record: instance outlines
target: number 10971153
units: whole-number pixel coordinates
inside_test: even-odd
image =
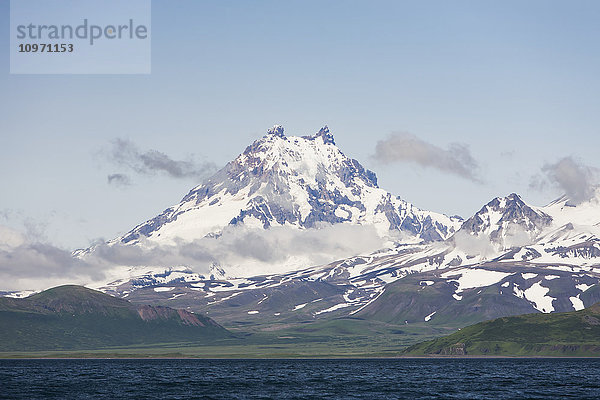
[[[73,52],[74,48],[73,44],[38,44],[36,43],[32,44],[26,43],[28,44],[19,44],[18,46],[19,52],[24,53],[40,53],[44,52],[51,53],[56,53]]]

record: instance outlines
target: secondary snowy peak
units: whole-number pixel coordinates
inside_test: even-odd
[[[563,196],[555,200],[546,206],[541,208],[544,212],[552,216],[554,222],[553,225],[556,229],[570,224],[576,228],[591,230],[599,234],[598,227],[600,224],[600,188],[597,188],[590,199],[576,204],[572,201],[567,196]]]
[[[541,208],[544,212],[552,217],[552,223],[539,238],[534,248],[545,256],[539,259],[548,262],[577,262],[580,266],[587,265],[597,265],[600,257],[600,190],[596,189],[591,198],[575,205],[566,195]]]
[[[326,125],[314,135],[300,137],[286,136],[282,126],[276,124],[267,134],[250,145],[235,159],[202,184],[193,189],[182,199],[181,203],[166,210],[157,217],[138,226],[120,239],[125,243],[136,243],[142,236],[157,242],[173,243],[178,240],[191,241],[209,235],[218,235],[226,225],[240,225],[268,228],[275,226],[288,226],[298,228],[312,228],[324,223],[334,224],[343,223],[373,225],[382,236],[399,231],[417,240],[442,240],[454,233],[462,221],[460,218],[424,211],[378,187],[376,175],[362,166],[358,161],[345,156],[335,144],[334,136]]]
[[[486,239],[498,250],[504,250],[533,243],[543,230],[551,224],[553,218],[539,209],[526,204],[519,195],[513,193],[505,197],[498,197],[492,200],[473,216],[464,222],[457,235],[465,233],[479,238]]]

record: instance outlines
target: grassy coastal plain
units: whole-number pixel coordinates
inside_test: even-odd
[[[340,319],[326,322],[317,322],[298,327],[291,327],[270,331],[231,331],[230,337],[218,338],[207,341],[167,342],[125,346],[109,346],[101,348],[77,348],[57,350],[13,351],[0,351],[0,358],[181,358],[328,358],[347,357],[351,358],[374,357],[399,357],[404,349],[423,340],[431,339],[443,335],[444,331],[421,326],[403,327],[357,319]]]
[[[140,306],[96,291],[76,286],[64,286],[45,291],[25,299],[0,298],[0,358],[360,358],[385,357],[600,357],[600,303],[580,311],[544,314],[540,313],[500,318],[464,327],[431,325],[426,322],[402,325],[356,317],[348,317],[300,323],[257,324],[227,329],[205,316],[165,307]]]

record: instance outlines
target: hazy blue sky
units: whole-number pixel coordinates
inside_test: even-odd
[[[56,244],[69,248],[85,246],[98,237],[113,238],[179,201],[199,178],[176,178],[160,175],[136,174],[102,156],[115,138],[127,139],[141,151],[158,150],[175,159],[194,159],[224,165],[273,124],[283,124],[288,135],[309,135],[328,123],[340,148],[378,174],[380,186],[423,208],[468,217],[493,197],[518,191],[531,204],[542,205],[562,193],[552,185],[541,191],[530,187],[531,179],[544,165],[568,156],[591,168],[600,167],[597,155],[600,143],[600,50],[600,2],[596,1],[256,1],[152,1],[152,74],[135,76],[9,75],[9,1],[0,1],[0,136],[0,224],[26,229]],[[411,163],[380,163],[372,157],[377,143],[393,133],[406,132],[426,143],[445,149],[453,142],[467,145],[476,164],[480,182]],[[130,173],[131,186],[108,184],[108,174]]]

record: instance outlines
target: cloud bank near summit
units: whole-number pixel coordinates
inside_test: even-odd
[[[236,226],[227,226],[219,237],[207,237],[191,242],[181,242],[170,245],[156,245],[146,240],[143,246],[132,246],[118,243],[110,245],[102,241],[92,246],[93,250],[82,258],[73,257],[71,252],[43,242],[31,240],[10,228],[0,226],[0,279],[7,283],[3,290],[39,290],[60,284],[72,283],[96,286],[110,279],[113,270],[132,267],[142,267],[167,268],[184,266],[199,274],[208,274],[214,264],[232,271],[239,269],[250,263],[263,269],[276,271],[279,265],[297,262],[297,268],[325,264],[343,258],[363,253],[369,253],[384,247],[388,239],[379,237],[373,227],[356,225],[330,225],[326,224],[316,229],[295,230],[278,227],[266,230]]]

